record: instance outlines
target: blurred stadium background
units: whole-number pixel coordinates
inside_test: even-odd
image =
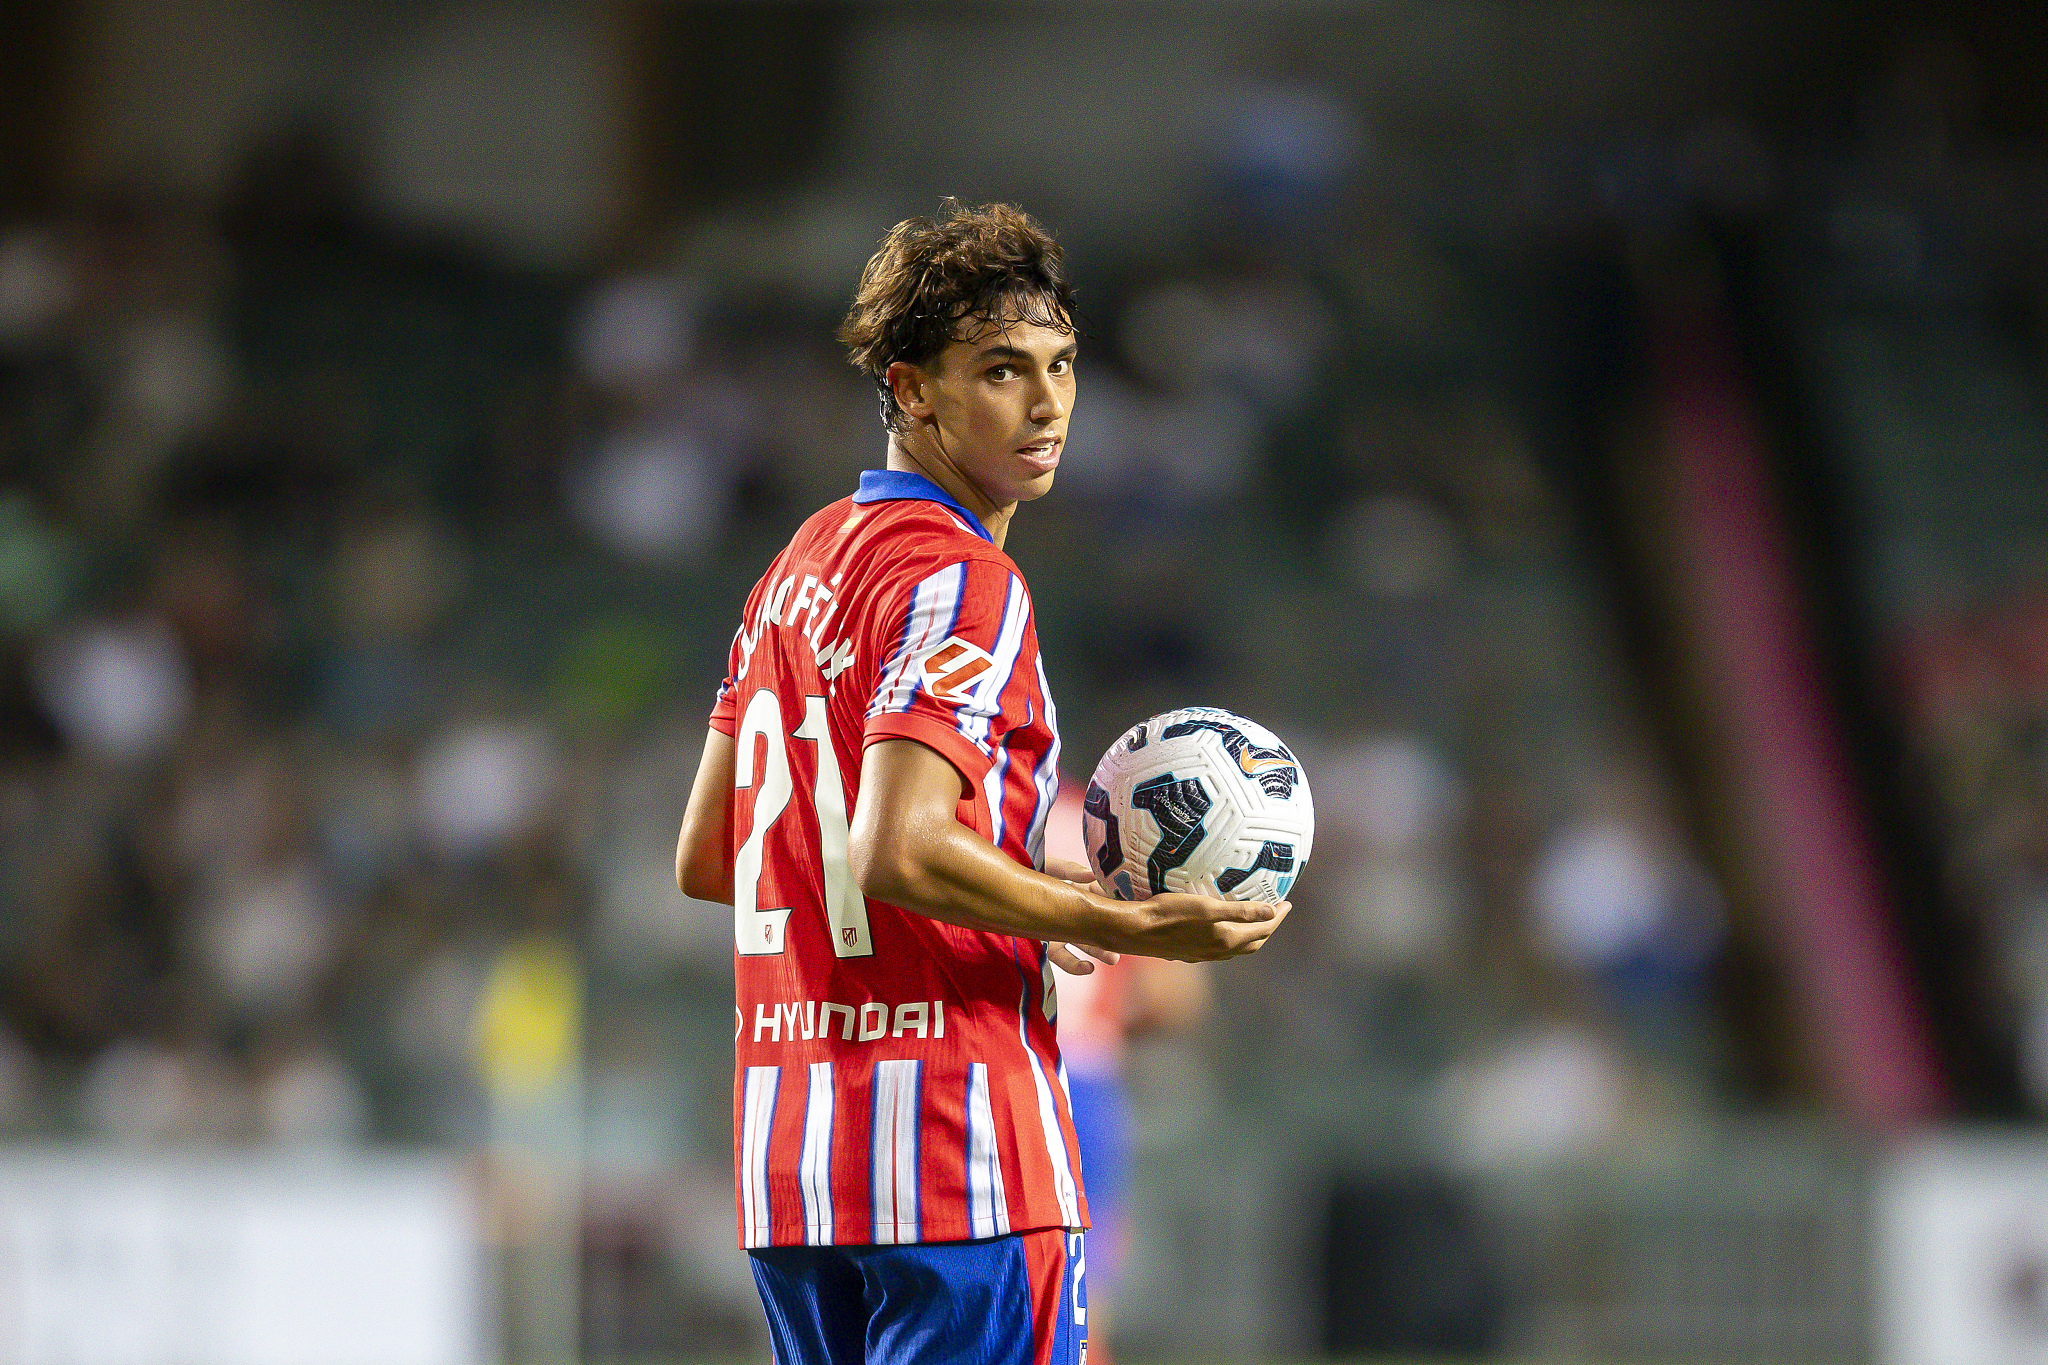
[[[1020,201],[1063,236],[1087,309],[1082,398],[1056,494],[1021,517],[1011,548],[1033,583],[1074,776],[1129,722],[1206,701],[1267,721],[1302,749],[1324,821],[1289,930],[1258,958],[1212,973],[1217,1008],[1196,1033],[1133,1045],[1140,1141],[1134,1257],[1113,1317],[1128,1359],[1459,1358],[2002,1365],[2048,1358],[2048,108],[2038,6],[1750,3],[734,4],[55,0],[0,8],[0,1360],[38,1365],[765,1359],[754,1294],[733,1240],[729,1171],[729,911],[680,902],[669,877],[674,834],[738,602],[789,529],[880,455],[873,401],[829,333],[880,230],[948,194]]]

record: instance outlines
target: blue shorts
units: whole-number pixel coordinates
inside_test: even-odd
[[[749,1255],[769,1326],[776,1365],[928,1365],[929,1361],[970,1365],[1085,1365],[1086,1301],[1082,1234],[1049,1228],[980,1241],[891,1246],[787,1247],[752,1250]]]

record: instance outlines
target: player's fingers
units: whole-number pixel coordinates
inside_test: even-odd
[[[1121,953],[1087,944],[1075,943],[1068,946],[1079,953],[1085,954],[1107,965],[1114,965],[1121,960]]]
[[[1095,963],[1077,952],[1070,945],[1058,943],[1048,943],[1048,956],[1053,963],[1061,969],[1073,975],[1088,975],[1096,970]]]
[[[1067,882],[1074,882],[1093,885],[1095,879],[1094,873],[1084,864],[1064,859],[1048,858],[1043,866],[1046,874]]]
[[[1273,913],[1268,919],[1252,927],[1255,931],[1253,945],[1250,951],[1255,951],[1280,927],[1291,911],[1291,902],[1282,901],[1272,905]]]
[[[1290,906],[1290,902],[1227,901],[1222,902],[1230,907],[1232,912],[1222,918],[1239,923],[1262,923],[1275,922],[1284,918]]]
[[[1233,956],[1257,952],[1282,922],[1291,908],[1290,901],[1265,906],[1274,913],[1258,922],[1242,922],[1219,927],[1226,929]]]
[[[1265,926],[1258,926],[1259,932],[1242,935],[1232,945],[1230,956],[1243,956],[1255,953],[1261,949],[1271,934],[1264,932]]]

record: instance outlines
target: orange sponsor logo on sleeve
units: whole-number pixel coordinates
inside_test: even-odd
[[[953,635],[925,657],[920,668],[925,690],[938,699],[954,703],[969,701],[986,675],[995,667],[995,661],[991,655],[972,643]]]

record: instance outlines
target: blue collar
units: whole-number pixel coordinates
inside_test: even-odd
[[[993,544],[993,538],[981,521],[932,480],[917,472],[889,470],[868,470],[862,472],[858,489],[851,498],[856,504],[863,504],[891,500],[927,500],[939,503],[958,512],[970,528],[983,539]]]

